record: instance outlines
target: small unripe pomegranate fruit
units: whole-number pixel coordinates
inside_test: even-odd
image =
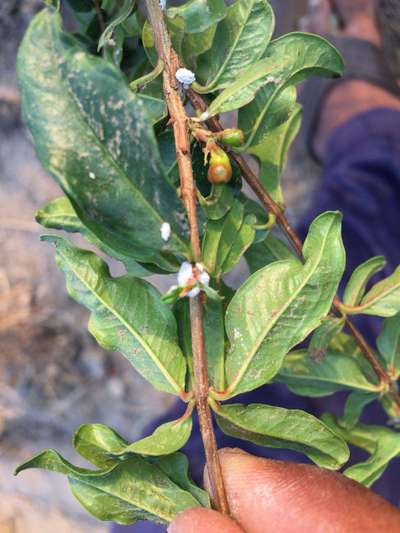
[[[220,184],[227,183],[231,180],[232,176],[232,169],[231,164],[229,158],[222,148],[215,145],[211,150],[210,162],[208,172],[208,180],[213,184]]]
[[[241,146],[244,142],[244,134],[242,130],[235,128],[229,128],[224,130],[218,134],[218,139],[223,143],[232,146]]]

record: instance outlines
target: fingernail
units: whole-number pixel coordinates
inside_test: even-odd
[[[243,450],[239,448],[223,448],[218,451],[220,456],[235,455],[242,455],[249,456],[250,454]]]

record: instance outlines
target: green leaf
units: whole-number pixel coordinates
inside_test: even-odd
[[[95,245],[109,256],[117,259],[123,263],[128,273],[140,277],[148,276],[154,273],[148,270],[130,257],[117,253],[102,242],[81,222],[67,197],[59,197],[49,202],[42,208],[37,211],[35,218],[38,223],[47,228],[61,230],[73,233],[79,233],[85,237],[89,242]]]
[[[167,474],[170,479],[182,489],[190,493],[204,507],[211,507],[210,499],[208,493],[195,484],[190,477],[189,472],[189,466],[187,457],[183,453],[177,452],[172,455],[156,458],[155,463],[160,469]]]
[[[180,53],[183,63],[193,71],[197,70],[197,57],[206,52],[211,48],[213,43],[218,24],[219,23],[214,23],[211,27],[199,33],[186,33],[181,36],[181,41],[179,47]]]
[[[105,425],[97,423],[98,424],[82,424],[74,433],[72,439],[73,446],[80,455],[99,468],[104,469],[110,468],[117,463],[121,459],[116,454],[125,449],[130,444],[123,438],[117,432]]]
[[[142,42],[147,56],[151,64],[155,67],[158,62],[158,55],[155,46],[154,34],[150,24],[147,20],[143,25],[142,34]]]
[[[284,242],[279,239],[271,232],[269,233],[263,242],[252,244],[245,254],[246,261],[252,274],[267,265],[276,261],[288,259],[292,259],[295,257],[293,253]]]
[[[289,353],[285,358],[276,380],[285,383],[291,391],[302,396],[319,397],[329,395],[340,390],[355,390],[367,393],[378,393],[381,389],[379,381],[355,342],[352,338],[344,334],[338,334],[330,344],[322,361],[311,357],[308,350],[300,350]]]
[[[343,72],[343,62],[337,50],[324,39],[318,36],[300,33],[291,33],[272,42],[266,51],[264,58],[241,71],[238,78],[215,98],[207,110],[202,116],[202,121],[219,113],[236,110],[250,103],[260,92],[260,100],[255,103],[253,108],[248,108],[246,113],[247,121],[251,121],[253,125],[252,129],[256,132],[261,121],[263,121],[271,103],[284,88],[291,84],[297,83],[311,75],[337,76]],[[256,144],[253,139],[251,145]],[[261,103],[265,104],[260,108]],[[243,130],[248,131],[249,127]]]
[[[209,196],[205,197],[199,197],[199,202],[206,215],[207,219],[214,220],[219,220],[227,214],[232,207],[235,201],[235,189],[229,185],[225,184],[218,185],[213,185]]]
[[[216,91],[228,86],[235,81],[239,73],[258,60],[262,55],[270,40],[274,27],[274,15],[271,7],[266,0],[237,0],[234,4],[228,7],[227,15],[218,25],[213,42],[212,47],[198,59],[196,74],[202,85],[196,84],[195,88],[198,92],[207,93],[211,91]]]
[[[384,321],[382,330],[377,338],[377,346],[379,351],[385,362],[388,373],[395,379],[399,376],[400,372],[400,312],[392,317],[388,318]]]
[[[117,278],[110,277],[106,263],[93,253],[76,247],[64,239],[56,236],[45,236],[45,240],[55,243],[57,247],[56,258],[58,267],[65,273],[68,291],[70,296],[89,309],[92,313],[89,323],[89,330],[104,349],[120,351],[141,375],[157,389],[178,395],[184,390],[186,369],[186,363],[177,343],[177,331],[175,319],[169,307],[161,301],[160,293],[149,283],[129,275]]]
[[[120,455],[121,451],[128,447],[129,443],[113,430],[101,424],[86,424],[77,429],[73,437],[73,445],[78,453],[100,468],[110,467],[123,459]],[[210,507],[210,502],[208,494],[194,483],[190,478],[188,461],[186,457],[183,453],[177,452],[167,456],[147,457],[151,462],[156,465],[177,485],[182,489],[190,493],[203,507]]]
[[[389,418],[387,424],[392,426],[397,429],[400,429],[400,410],[398,405],[392,394],[385,393],[380,396],[379,401],[382,407]],[[396,385],[395,389],[398,394],[398,388]]]
[[[386,264],[386,259],[382,256],[375,256],[357,267],[351,276],[346,286],[343,297],[343,303],[352,306],[358,305],[361,301],[366,291],[367,284],[373,275],[382,270]]]
[[[64,0],[65,4],[69,7],[69,12],[71,13],[71,17],[77,26],[79,33],[90,39],[96,37],[97,38],[101,30],[100,29],[96,12],[94,8],[94,3],[90,0]],[[59,0],[56,3],[51,0],[46,2],[48,6],[59,7]],[[94,26],[96,30],[94,36],[92,32]]]
[[[97,466],[103,468],[116,462],[116,460],[128,454],[136,454],[144,456],[156,456],[169,455],[177,451],[184,446],[190,436],[192,425],[192,420],[190,416],[163,424],[155,430],[153,434],[140,440],[130,444],[119,435],[112,429],[102,424],[84,424],[78,428],[73,437],[73,444],[78,453]]]
[[[236,438],[247,440],[263,446],[275,448],[286,448],[304,453],[314,462],[322,467],[335,470],[341,467],[349,458],[349,450],[344,440],[338,436],[320,420],[302,410],[292,410],[260,404],[255,404],[247,406],[239,404],[216,406],[217,420],[218,424],[225,433]]]
[[[329,316],[322,323],[314,332],[310,341],[308,349],[311,356],[317,362],[321,361],[325,357],[328,347],[334,336],[341,332],[345,324],[345,319]]]
[[[192,430],[192,419],[190,415],[177,420],[163,424],[156,429],[151,435],[129,445],[121,454],[130,453],[135,453],[146,456],[160,456],[172,454],[180,449],[185,445],[189,438]]]
[[[223,302],[220,300],[212,300],[208,298],[204,306],[203,323],[203,328],[206,352],[206,358],[209,377],[210,385],[217,390],[223,390],[225,386],[225,372],[224,368],[225,350],[225,335],[224,322],[223,318],[224,314]],[[189,303],[187,299],[182,299],[175,305],[174,310],[178,325],[180,344],[182,351],[188,359],[188,363],[190,368],[192,367],[192,354]]]
[[[172,7],[168,8],[166,14],[170,23],[181,28],[183,33],[190,34],[197,34],[203,32],[224,18],[226,14],[226,8],[223,0],[191,0],[177,7]]]
[[[40,468],[61,473],[67,475],[73,494],[87,511],[100,520],[113,521],[122,524],[130,524],[140,520],[151,520],[157,523],[167,524],[173,520],[176,514],[188,508],[199,506],[199,501],[187,491],[183,490],[176,484],[156,465],[150,463],[138,456],[134,456],[105,470],[94,471],[76,467],[64,459],[55,450],[45,450],[17,468],[16,473],[31,468]]]
[[[225,386],[225,339],[224,316],[224,309],[222,300],[212,300],[208,298],[204,307],[203,324],[203,329],[205,337],[206,357],[210,384],[218,390],[223,390]]]
[[[398,267],[392,275],[379,282],[364,296],[359,304],[355,306],[350,306],[342,305],[343,311],[348,314],[359,314],[374,315],[384,317],[391,317],[400,312],[400,267]]]
[[[230,345],[226,361],[226,369],[228,388],[227,392],[231,396],[254,389],[271,380],[279,370],[285,356],[291,348],[300,342],[321,323],[322,318],[328,313],[344,269],[345,261],[345,254],[341,237],[341,215],[335,212],[328,212],[321,215],[311,224],[303,251],[306,262],[303,266],[296,258],[274,262],[251,276],[236,293],[228,307],[226,317],[226,329]]]
[[[284,200],[279,179],[286,164],[287,154],[292,142],[299,131],[301,119],[301,106],[296,104],[297,92],[295,87],[288,87],[279,94],[272,103],[263,122],[254,127],[245,146],[245,151],[257,157],[260,163],[259,179],[277,204],[284,205]],[[250,127],[246,120],[247,107],[240,109],[239,122],[242,127]]]
[[[21,89],[23,113],[42,164],[57,180],[70,200],[79,218],[109,248],[143,262],[154,263],[168,271],[177,271],[181,260],[176,257],[188,256],[186,220],[174,187],[169,183],[160,159],[153,131],[141,98],[132,93],[122,72],[105,61],[89,54],[71,37],[61,32],[59,15],[51,10],[44,10],[35,17],[24,38],[18,55],[18,75]],[[172,229],[171,239],[166,243],[161,239],[160,227],[163,222],[169,222]]]
[[[378,426],[359,424],[350,430],[343,428],[338,420],[333,415],[325,414],[322,419],[336,432],[350,443],[366,450],[371,455],[367,461],[352,466],[343,471],[344,475],[369,487],[382,475],[388,466],[389,462],[400,454],[400,433],[396,432],[384,427]]]
[[[377,394],[360,391],[354,391],[350,393],[346,400],[343,416],[341,420],[341,424],[348,429],[352,428],[358,423],[362,413],[364,407],[379,397]]]
[[[203,262],[207,271],[215,277],[219,277],[223,274],[229,272],[238,262],[244,253],[254,240],[255,234],[254,224],[257,221],[253,215],[245,216],[245,206],[237,199],[229,211],[223,218],[216,220],[208,220],[206,224],[202,245],[202,254],[204,258]]]
[[[16,475],[25,470],[32,468],[43,468],[49,471],[56,472],[68,475],[85,475],[89,476],[97,473],[96,471],[84,468],[74,466],[61,456],[56,450],[50,449],[46,449],[33,456],[32,458],[24,462],[17,467],[14,474]]]
[[[100,37],[97,50],[100,51],[104,47],[111,46],[110,43],[113,37],[113,34],[118,27],[129,17],[134,6],[135,2],[134,0],[123,0],[123,2],[117,13],[111,22],[107,26]]]

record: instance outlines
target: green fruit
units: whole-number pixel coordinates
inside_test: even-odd
[[[232,146],[241,146],[244,142],[244,134],[242,130],[235,128],[228,128],[218,134],[218,139],[225,144]]]

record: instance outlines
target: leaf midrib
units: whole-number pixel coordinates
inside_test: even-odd
[[[335,221],[333,219],[323,241],[323,245],[319,248],[320,252],[317,257],[314,268],[310,270],[309,274],[304,277],[304,282],[300,284],[298,289],[294,294],[293,298],[289,299],[288,303],[283,307],[282,311],[273,318],[259,336],[255,343],[255,347],[251,352],[249,356],[245,361],[248,361],[242,366],[242,370],[239,371],[236,377],[228,388],[232,393],[240,383],[248,368],[258,351],[268,332],[275,326],[277,322],[297,297],[300,292],[304,289],[304,287],[315,272],[319,264],[324,251],[326,242],[329,236],[332,227]],[[304,270],[306,263],[302,267]],[[291,261],[290,259],[285,261]]]
[[[385,298],[393,292],[397,291],[400,287],[400,280],[399,278],[395,284],[390,286],[387,290],[380,293],[370,300],[365,302],[358,306],[355,306],[355,309],[359,310],[363,310],[372,306],[381,300]],[[398,270],[398,276],[400,276],[400,269],[396,269]],[[397,271],[392,275],[394,276],[397,272]],[[368,295],[367,293],[366,298]]]
[[[124,325],[127,331],[137,340],[168,382],[178,394],[182,393],[183,391],[176,382],[163,365],[160,365],[160,362],[153,350],[141,336],[135,332],[121,315],[106,303],[100,296],[79,274],[65,255],[60,253],[66,263],[70,266],[70,270],[79,280],[97,299],[102,305]],[[92,311],[95,316],[96,312]]]

